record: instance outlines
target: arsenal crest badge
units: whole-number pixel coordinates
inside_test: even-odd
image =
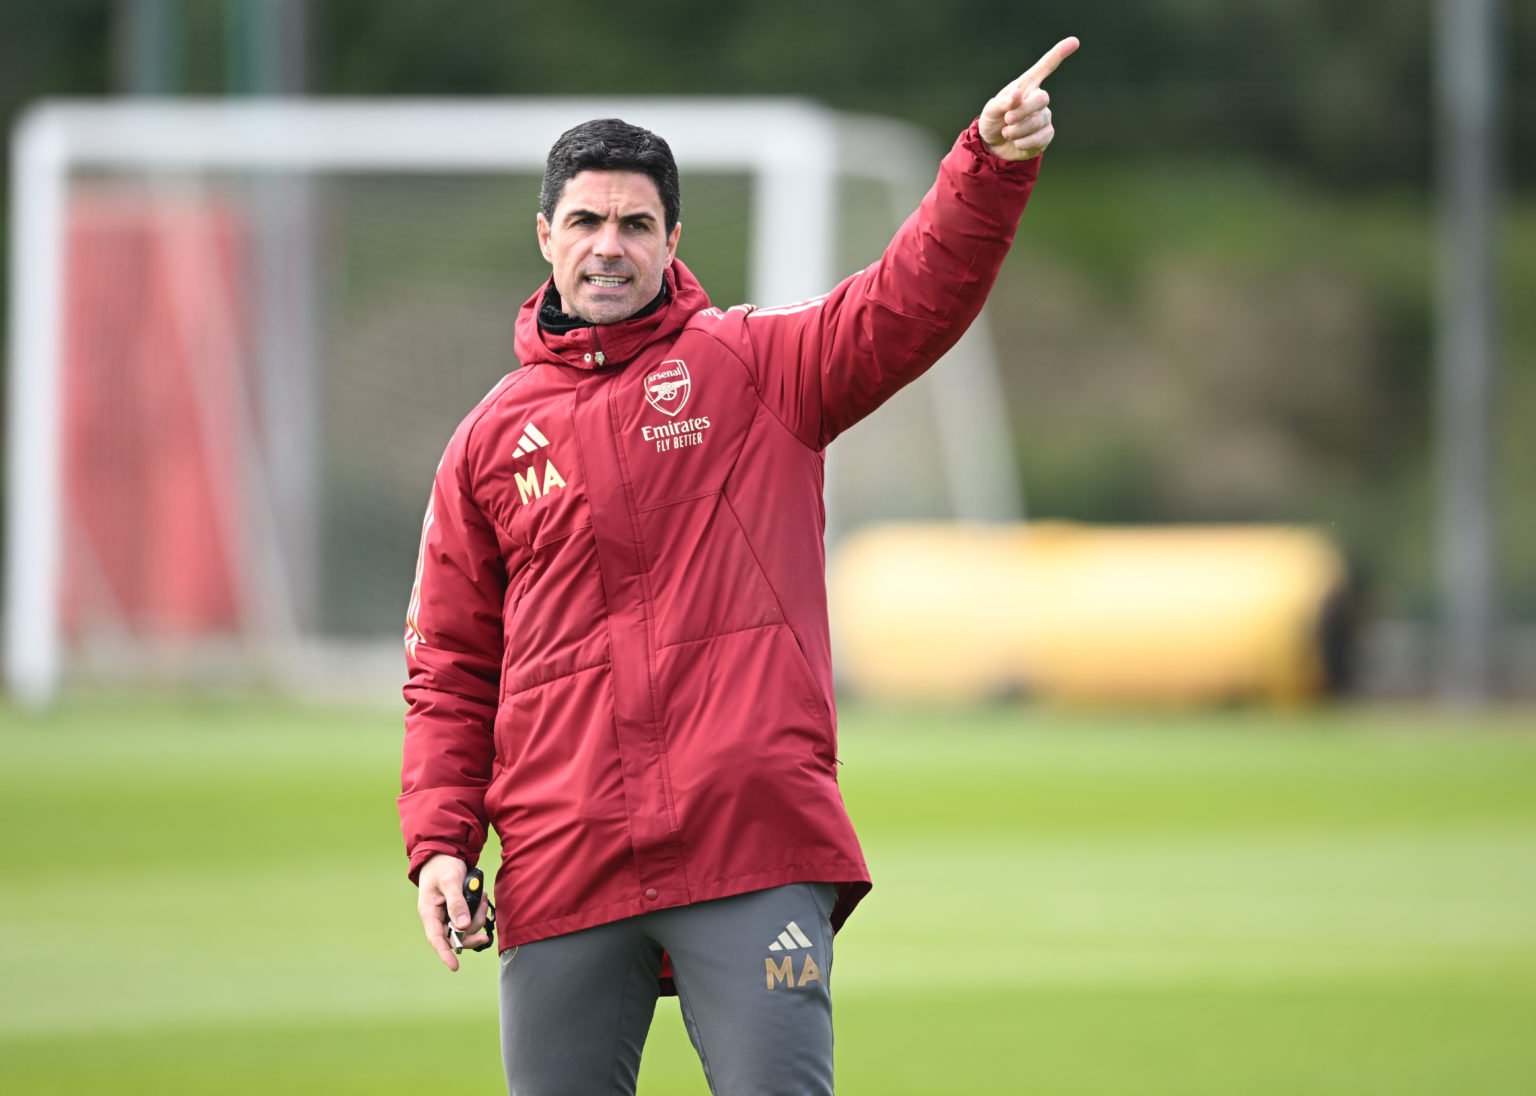
[[[662,362],[660,369],[646,376],[644,381],[645,397],[652,406],[670,417],[675,417],[687,403],[691,385],[691,380],[685,363],[681,358]]]

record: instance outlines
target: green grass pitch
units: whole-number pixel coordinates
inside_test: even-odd
[[[1529,712],[1472,718],[1393,710],[1161,715],[1054,713],[1026,708],[908,715],[851,707],[842,720],[843,782],[877,885],[838,941],[834,976],[839,1086],[846,1093],[1236,1096],[1521,1095],[1536,1091],[1536,722]],[[422,942],[396,831],[398,712],[185,700],[77,701],[43,720],[0,713],[0,1093],[363,1093],[500,1092],[493,960],[481,955],[450,976]],[[661,1003],[640,1086],[650,1094],[706,1092],[673,1001]]]

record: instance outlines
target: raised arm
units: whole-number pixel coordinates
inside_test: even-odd
[[[809,447],[821,448],[931,366],[958,340],[980,311],[1006,255],[1039,171],[1039,157],[1056,135],[1043,82],[1079,44],[1069,37],[995,94],[942,162],[935,184],[874,265],[846,279],[826,295],[796,304],[747,311],[738,330],[745,349],[743,356],[765,402]]]

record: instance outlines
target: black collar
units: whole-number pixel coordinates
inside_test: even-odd
[[[552,333],[561,334],[596,325],[587,320],[564,313],[562,309],[562,301],[552,279],[543,298],[538,317],[539,328]],[[652,314],[662,307],[669,296],[665,277],[655,298],[643,308],[625,319],[627,320],[643,318]]]

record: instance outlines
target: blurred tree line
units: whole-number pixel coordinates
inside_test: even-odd
[[[1392,590],[1387,609],[1421,614],[1432,602],[1432,333],[1434,109],[1432,0],[1158,0],[1100,6],[1041,0],[1025,7],[996,0],[721,3],[675,0],[621,6],[589,0],[537,5],[490,0],[307,0],[304,86],[315,95],[758,94],[804,96],[835,107],[912,119],[945,144],[995,89],[1065,34],[1085,42],[1052,83],[1062,150],[1028,227],[1032,246],[1013,258],[997,293],[1017,302],[993,311],[999,346],[1030,348],[1009,361],[1009,380],[1032,511],[1103,520],[1321,520]],[[1510,206],[1505,252],[1509,289],[1499,443],[1508,605],[1536,616],[1536,431],[1536,324],[1517,303],[1536,290],[1536,5],[1503,2],[1502,145]],[[105,95],[127,87],[126,0],[51,0],[47,5],[0,5],[0,111],[8,121],[40,95]],[[240,85],[240,32],[257,0],[165,0],[178,28],[165,85],[184,94],[220,95]]]
[[[849,5],[802,0],[726,5],[688,0],[657,0],[619,15],[602,0],[572,0],[548,9],[522,4],[454,5],[451,16],[433,0],[315,0],[315,91],[326,93],[416,92],[493,93],[721,93],[806,95],[840,108],[900,116],[948,136],[972,116],[986,96],[1060,37],[1076,33],[1086,44],[1058,89],[1060,112],[1075,147],[1112,154],[1151,151],[1258,157],[1341,183],[1428,178],[1432,137],[1430,0],[1245,0],[1170,0],[1096,5],[1044,0],[1025,6],[996,0],[881,0]],[[1536,7],[1505,4],[1510,170],[1525,185],[1536,167],[1536,112],[1520,109],[1536,88],[1512,59],[1536,56]]]
[[[840,108],[906,117],[947,136],[973,114],[983,97],[1064,34],[1078,34],[1087,47],[1072,63],[1058,100],[1075,147],[1113,155],[1153,151],[1259,158],[1339,184],[1428,179],[1433,138],[1432,0],[1245,0],[1153,0],[1107,6],[1040,0],[1024,8],[1001,0],[875,0],[845,5],[805,0],[736,4],[665,0],[624,8],[596,0],[539,5],[501,0],[308,0],[307,90],[320,95],[678,93],[804,95]],[[110,93],[124,86],[126,0],[51,0],[47,5],[0,5],[0,110],[10,119],[28,100],[43,95]],[[242,7],[265,0],[165,0],[179,25],[171,84],[187,94],[220,94],[233,87],[231,34]],[[1536,77],[1516,60],[1536,57],[1536,6],[1505,2],[1503,14],[1508,169],[1512,185],[1521,189],[1536,181]]]

